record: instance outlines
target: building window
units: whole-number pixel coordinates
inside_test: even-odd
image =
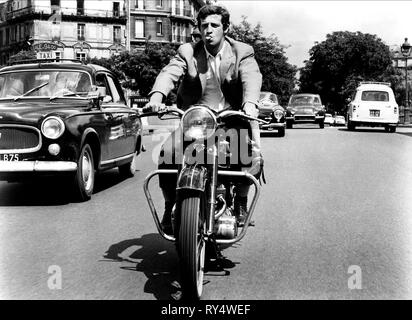
[[[50,2],[51,6],[55,6],[60,7],[60,0],[51,0]]]
[[[113,29],[113,39],[114,43],[121,43],[121,27],[119,26],[114,26]]]
[[[163,35],[163,26],[162,21],[157,21],[157,30],[156,28],[157,32],[157,35]]]
[[[119,2],[113,2],[113,16],[115,17],[119,17],[120,15],[120,6]]]
[[[162,8],[163,6],[163,1],[161,0],[156,0],[156,7],[158,8]]]
[[[78,40],[81,41],[85,41],[85,24],[78,24],[77,27]]]
[[[145,37],[144,26],[144,20],[135,20],[135,38],[143,38]]]
[[[86,60],[86,52],[76,52],[76,59],[78,60],[82,60],[82,61]]]
[[[84,0],[77,0],[77,14],[80,15],[84,15],[85,11],[84,13]]]
[[[144,0],[135,0],[135,8],[138,9],[144,9]]]

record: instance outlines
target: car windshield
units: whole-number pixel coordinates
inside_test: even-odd
[[[389,101],[389,96],[388,92],[384,91],[363,91],[361,96],[361,100],[364,101]]]
[[[277,103],[278,102],[277,97],[276,95],[268,92],[264,92],[260,93],[260,95],[259,100],[261,101],[270,100],[275,103]]]
[[[317,97],[315,102],[315,97],[313,96],[308,96],[300,95],[298,96],[292,96],[290,102],[290,104],[301,105],[308,104],[312,105],[316,103],[320,103],[319,102]]]
[[[86,97],[91,88],[91,79],[88,73],[80,71],[58,70],[33,70],[31,71],[27,71],[11,72],[0,74],[0,99],[10,98],[33,97],[61,97],[65,96]]]

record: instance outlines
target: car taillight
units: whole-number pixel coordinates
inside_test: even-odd
[[[352,107],[353,112],[357,111],[356,110],[356,106],[354,104]]]
[[[394,114],[397,114],[398,110],[398,108],[396,107],[394,107]]]

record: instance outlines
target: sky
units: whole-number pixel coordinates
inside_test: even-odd
[[[300,68],[304,66],[304,60],[309,59],[309,51],[316,41],[321,42],[325,40],[327,34],[336,31],[348,31],[375,34],[387,45],[401,45],[406,37],[412,43],[412,0],[396,1],[338,1],[334,0],[312,1],[307,0],[303,1],[292,0],[287,1],[273,0],[254,1],[240,0],[221,0],[217,2],[225,6],[231,14],[231,22],[235,24],[240,23],[242,14],[247,17],[247,21],[255,26],[260,21],[264,35],[274,34],[282,45],[291,46],[285,50],[288,62]]]

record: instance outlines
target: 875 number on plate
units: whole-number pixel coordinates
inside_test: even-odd
[[[19,161],[19,154],[0,154],[0,161]]]

